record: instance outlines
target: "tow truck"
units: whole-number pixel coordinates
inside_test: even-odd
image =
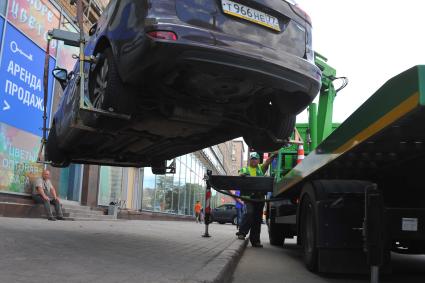
[[[332,123],[333,102],[337,92],[334,85],[336,71],[329,66],[323,56],[317,56],[316,63],[324,72],[318,110],[316,103],[309,106],[309,124],[297,124],[307,155],[301,163],[296,163],[296,145],[279,149],[276,163],[269,177],[216,176],[211,174],[206,177],[207,186],[224,193],[231,188],[239,188],[242,194],[249,191],[271,192],[272,196],[266,201],[268,205],[267,220],[270,244],[282,246],[287,238],[297,237],[297,244],[301,246],[306,267],[311,271],[325,273],[359,273],[370,272],[371,282],[378,282],[380,272],[389,272],[391,252],[407,254],[425,254],[425,191],[423,187],[422,173],[425,161],[425,66],[415,66],[390,79],[363,104],[341,125]]]

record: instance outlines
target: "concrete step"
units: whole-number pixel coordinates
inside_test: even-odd
[[[74,221],[117,221],[117,219],[115,219],[114,220],[113,215],[102,215],[104,216],[96,217],[69,217]]]
[[[65,211],[72,214],[75,213],[81,213],[97,215],[104,215],[103,211],[95,210],[76,209],[74,208],[64,208],[64,212]]]
[[[70,217],[78,218],[82,217],[80,218],[93,218],[107,216],[109,215],[99,214],[94,214],[90,213],[78,212],[76,213],[74,212],[69,214]]]
[[[62,207],[66,209],[82,210],[87,211],[92,211],[92,209],[90,207],[86,206],[73,205],[65,204],[62,203]]]

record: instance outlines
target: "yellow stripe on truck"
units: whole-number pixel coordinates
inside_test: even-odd
[[[337,154],[341,154],[346,152],[350,150],[369,138],[377,133],[397,120],[411,111],[418,106],[419,102],[419,92],[416,92],[403,102],[385,115],[365,129],[351,139],[343,145],[334,151],[333,153]]]

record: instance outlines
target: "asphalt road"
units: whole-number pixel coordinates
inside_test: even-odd
[[[233,283],[257,283],[262,282],[273,283],[277,282],[282,283],[364,283],[369,282],[368,276],[340,275],[336,276],[315,274],[308,271],[304,266],[301,251],[295,244],[295,240],[287,240],[288,244],[283,247],[275,247],[268,244],[267,226],[263,225],[262,238],[264,249],[252,248],[249,244],[235,271],[233,279]],[[381,282],[402,283],[425,283],[425,256],[412,256],[392,254],[392,265],[393,273],[383,276]]]

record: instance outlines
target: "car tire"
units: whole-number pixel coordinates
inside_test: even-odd
[[[69,160],[65,153],[59,149],[58,144],[58,140],[56,132],[56,126],[53,124],[50,130],[45,149],[46,153],[46,157],[47,161],[52,161],[51,165],[55,167],[57,167],[64,168],[69,166],[70,164]]]
[[[246,135],[244,135],[244,139],[247,144],[256,151],[265,152],[273,151],[279,149],[284,145],[280,142],[276,142],[271,135],[274,135],[274,137],[281,140],[285,140],[291,136],[293,132],[295,126],[296,118],[294,115],[285,115],[281,114],[280,116],[282,120],[274,125],[274,128],[269,130],[269,132],[263,131],[250,133]]]
[[[118,68],[115,62],[113,53],[111,48],[109,47],[99,53],[97,57],[98,61],[93,69],[90,73],[89,86],[89,97],[91,102],[95,108],[111,112],[122,114],[131,114],[132,110],[131,96],[131,92],[125,88],[124,84],[121,79],[118,72]]]
[[[233,217],[232,221],[232,225],[237,225],[238,224],[237,221],[237,216]]]
[[[164,160],[165,161],[153,162],[151,168],[153,174],[158,175],[165,175],[166,173],[166,161]]]
[[[276,123],[273,132],[279,140],[280,139],[285,139],[289,138],[292,134],[294,130],[296,122],[296,116],[287,114],[286,114],[281,113],[277,115],[277,119],[281,122]]]

